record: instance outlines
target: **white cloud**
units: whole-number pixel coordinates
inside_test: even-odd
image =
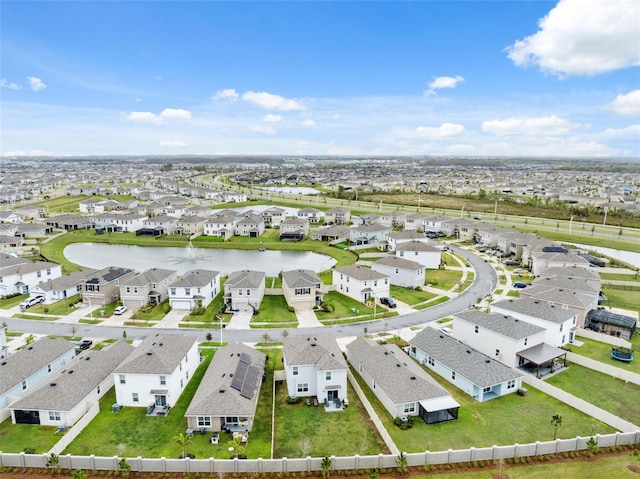
[[[151,123],[158,124],[163,122],[163,118],[150,112],[132,112],[122,117],[126,121],[131,121],[139,123]]]
[[[260,133],[268,135],[272,135],[276,134],[276,131],[274,127],[268,126],[257,125],[250,128],[249,130],[253,132]]]
[[[3,153],[2,156],[7,157],[32,156],[55,156],[51,152],[43,150],[36,150],[26,151],[18,150],[16,151],[11,151]]]
[[[181,140],[164,140],[159,143],[160,147],[167,148],[178,148],[187,147],[188,145],[187,143]]]
[[[39,91],[47,88],[47,86],[40,78],[34,77],[26,77],[30,85],[31,90],[35,91]]]
[[[20,90],[22,87],[16,83],[12,82],[8,82],[7,80],[3,78],[0,82],[0,87],[15,90]]]
[[[224,100],[231,100],[235,101],[238,97],[239,96],[235,89],[224,89],[216,92],[211,98],[211,99],[215,101]]]
[[[580,124],[572,123],[566,120],[554,116],[533,118],[529,117],[515,117],[498,120],[487,120],[482,123],[482,130],[499,136],[514,135],[561,135],[566,134],[580,127]]]
[[[280,115],[268,114],[262,117],[262,119],[263,121],[271,123],[275,123],[280,122],[282,118]]]
[[[431,127],[421,126],[416,128],[416,135],[422,138],[435,139],[439,139],[457,137],[461,136],[465,134],[465,129],[463,125],[451,123],[444,123],[438,127]]]
[[[424,93],[428,95],[435,94],[435,90],[440,89],[446,88],[451,89],[456,87],[458,83],[464,82],[464,77],[457,75],[454,77],[446,76],[434,77],[432,81],[429,84],[429,89]]]
[[[143,99],[139,97],[138,97],[134,100],[137,102],[143,102]]]
[[[182,109],[177,109],[167,108],[161,112],[160,117],[167,119],[190,119],[192,115],[189,111]]]
[[[640,90],[635,90],[626,94],[619,94],[614,101],[605,106],[605,109],[610,110],[620,115],[627,116],[636,116],[640,115]]]
[[[638,138],[640,138],[640,124],[635,124],[624,128],[608,128],[601,132],[596,135],[598,139],[605,140],[616,140],[623,139],[631,141],[637,141]]]
[[[315,121],[311,119],[307,119],[303,121],[300,123],[304,126],[315,126]]]
[[[281,96],[265,92],[258,92],[248,91],[242,95],[242,99],[250,103],[252,103],[263,108],[272,110],[289,111],[296,111],[305,110],[305,106],[295,100],[282,97]]]
[[[516,42],[506,49],[509,58],[518,66],[538,65],[542,71],[557,75],[595,75],[633,66],[640,65],[640,49],[637,41],[640,22],[640,3],[636,0],[561,0],[539,23],[539,30],[534,34]]]

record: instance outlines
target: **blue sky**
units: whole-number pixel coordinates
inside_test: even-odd
[[[640,157],[640,2],[629,0],[496,1],[280,1],[177,2],[163,1],[42,1],[4,1],[0,5],[0,154],[5,156],[38,155],[267,154],[280,155],[407,155]]]

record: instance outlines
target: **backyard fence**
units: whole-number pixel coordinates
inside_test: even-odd
[[[190,459],[144,458],[125,458],[134,472],[189,473],[211,474],[216,473],[284,473],[321,471],[323,458],[293,458],[240,460],[236,459]],[[429,451],[405,454],[407,466],[416,467],[445,464],[466,463],[567,453],[577,451],[586,450],[589,437],[577,437],[570,439],[563,439],[525,444],[519,444],[434,452]],[[331,471],[353,470],[392,469],[398,467],[398,454],[380,454],[371,456],[331,456]],[[68,470],[119,471],[119,456],[108,457],[94,456],[74,456],[69,454],[59,456],[59,468]],[[0,453],[0,467],[37,468],[45,468],[50,454]],[[640,430],[632,432],[594,436],[600,448],[615,446],[633,445],[640,443]]]

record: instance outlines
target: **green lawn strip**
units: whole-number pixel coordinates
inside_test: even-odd
[[[603,302],[601,306],[625,309],[636,312],[640,314],[640,291],[638,291],[627,289],[619,289],[606,285],[602,285],[602,290],[607,298],[607,301]]]
[[[432,425],[428,425],[419,419],[415,421],[413,428],[403,431],[394,424],[391,416],[364,383],[356,376],[387,430],[401,451],[416,452],[428,450],[435,451],[473,447],[488,447],[495,445],[534,443],[539,440],[551,440],[553,436],[553,429],[550,423],[553,414],[560,414],[563,418],[562,426],[558,431],[558,437],[565,438],[615,432],[613,428],[592,418],[577,410],[528,386],[528,395],[523,397],[516,394],[511,394],[482,403],[476,401],[470,396],[438,376],[427,372],[447,390],[460,405],[458,420]]]
[[[403,287],[394,285],[390,285],[390,294],[396,298],[396,299],[409,305],[413,305],[421,303],[426,301],[436,296],[436,294],[430,293],[416,289]]]
[[[275,323],[259,323],[253,322],[249,325],[251,329],[267,329],[290,328],[297,328],[299,323],[298,322],[280,323],[281,322]]]
[[[51,304],[38,304],[30,308],[30,312],[41,314],[46,314],[64,316],[74,311],[75,310],[74,305],[81,301],[81,296],[77,294],[63,300],[61,300]]]
[[[392,318],[399,315],[394,311],[387,311],[383,313],[378,313],[374,316],[373,314],[364,316],[351,317],[344,319],[328,319],[319,321],[324,325],[335,325],[355,323],[364,322],[381,319],[388,318]]]
[[[48,452],[60,439],[62,435],[56,435],[57,427],[51,426],[35,426],[28,424],[12,424],[11,416],[0,423],[0,443],[2,452],[7,453],[17,453],[22,452],[27,448],[33,448],[35,453],[42,454]]]
[[[288,323],[297,322],[297,318],[295,312],[289,311],[289,307],[284,296],[282,295],[265,295],[262,300],[260,307],[257,313],[253,315],[251,322],[270,323],[278,323],[283,322]]]
[[[162,320],[166,315],[165,308],[166,308],[165,304],[168,305],[168,299],[162,303],[154,305],[147,305],[142,308],[136,310],[131,317],[131,319],[150,321],[154,321],[157,322]]]
[[[0,299],[0,309],[8,309],[17,306],[24,300],[30,296],[27,294],[21,294],[23,295],[18,295],[7,298]]]
[[[636,274],[626,274],[604,273],[600,273],[601,280],[623,281],[630,282],[635,282],[640,283],[640,274],[634,273]]]
[[[425,303],[413,306],[414,309],[419,310],[425,309],[445,302],[451,299],[447,296],[439,296],[432,300],[425,302]]]
[[[456,292],[461,292],[468,288],[473,282],[475,277],[475,273],[468,272],[465,281],[456,288],[455,289]]]
[[[578,340],[583,343],[580,347],[575,344],[568,346],[572,352],[615,367],[640,374],[640,362],[637,357],[634,361],[628,362],[615,360],[610,356],[612,345],[605,343],[596,341],[582,337],[578,337]],[[640,353],[640,335],[634,335],[634,350],[636,355]]]
[[[429,286],[447,291],[458,284],[462,278],[463,274],[462,270],[443,270],[427,269],[425,275],[425,281]]]
[[[331,304],[336,308],[332,312],[316,311],[316,316],[320,321],[327,320],[338,319],[356,315],[365,315],[373,313],[373,308],[370,308],[362,303],[340,293],[336,291],[330,291],[324,295],[323,302]],[[376,309],[380,310],[383,307],[379,307]],[[353,308],[356,312],[352,312]]]
[[[568,369],[546,380],[546,382],[580,398],[594,405],[635,424],[640,424],[640,409],[637,404],[640,397],[640,386],[633,384],[572,363]]]
[[[43,316],[17,313],[12,316],[13,318],[20,319],[36,320],[41,321],[55,321],[59,319],[60,319],[60,317],[52,316]]]
[[[276,409],[274,457],[319,457],[335,455],[345,456],[350,455],[372,455],[389,452],[371,422],[367,414],[352,388],[348,384],[347,393],[350,406],[339,412],[325,412],[324,406],[306,406],[304,397],[298,404],[287,404],[285,399],[287,395],[286,383],[282,382],[276,385]],[[339,442],[339,451],[335,448]]]
[[[95,325],[100,324],[104,321],[103,320],[95,319],[80,319],[79,318],[78,323],[82,324],[86,324]]]
[[[226,281],[226,277],[221,279],[220,291],[204,310],[203,314],[192,314],[191,312],[183,318],[183,321],[187,323],[192,322],[202,322],[216,324],[219,326],[221,320],[225,325],[230,321],[232,314],[221,313],[224,307],[224,285]]]

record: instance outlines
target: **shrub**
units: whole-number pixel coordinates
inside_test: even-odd
[[[300,402],[302,398],[293,396],[287,396],[286,401],[289,404],[296,404]]]

